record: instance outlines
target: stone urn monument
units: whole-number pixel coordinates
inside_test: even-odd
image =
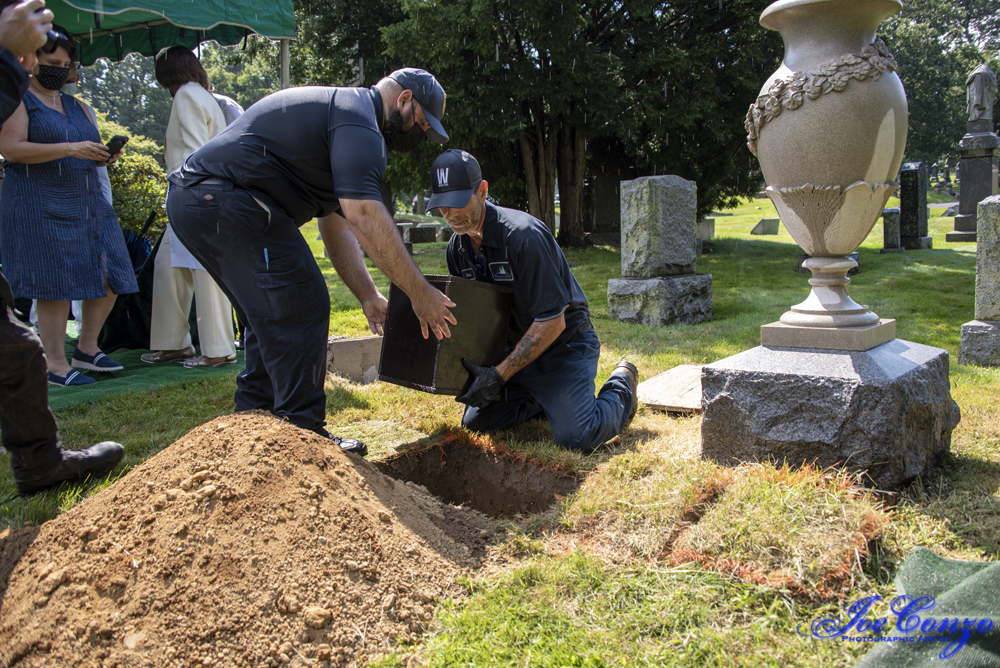
[[[780,32],[786,45],[782,65],[768,80],[746,116],[749,147],[759,158],[770,196],[791,236],[811,257],[803,263],[812,273],[810,295],[775,322],[761,327],[761,346],[705,366],[702,372],[702,455],[725,464],[765,460],[823,468],[837,465],[864,472],[864,481],[880,489],[894,489],[926,471],[949,449],[951,433],[961,416],[950,395],[948,351],[895,338],[895,320],[884,320],[847,296],[847,272],[857,264],[848,257],[866,239],[895,188],[907,133],[907,103],[892,55],[875,34],[880,21],[902,10],[901,0],[780,0],[768,6],[759,19],[763,26]]]
[[[785,43],[784,61],[766,82],[747,115],[748,145],[759,159],[767,184],[766,191],[793,239],[811,256],[804,264],[813,274],[811,295],[761,332],[763,344],[842,349],[862,349],[892,340],[895,335],[894,321],[883,321],[874,313],[853,301],[847,294],[847,272],[857,264],[847,257],[867,238],[895,187],[907,135],[907,103],[894,58],[875,34],[878,24],[901,9],[900,0],[781,0],[770,5],[762,14],[760,24],[781,33]]]

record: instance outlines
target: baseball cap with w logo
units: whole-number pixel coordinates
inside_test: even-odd
[[[432,195],[427,205],[428,210],[436,207],[462,208],[468,204],[475,190],[483,180],[479,163],[471,154],[459,149],[451,149],[438,156],[431,168],[431,185]]]

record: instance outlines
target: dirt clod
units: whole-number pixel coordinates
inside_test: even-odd
[[[0,533],[0,581],[10,577],[0,607],[0,666],[225,666],[246,667],[292,665],[351,666],[427,629],[435,615],[435,602],[460,594],[454,579],[482,559],[487,520],[472,510],[441,505],[420,486],[392,481],[366,461],[343,453],[333,442],[261,414],[235,414],[200,426],[105,490],[37,529]]]

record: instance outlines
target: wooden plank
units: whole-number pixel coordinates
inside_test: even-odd
[[[703,364],[684,364],[669,370],[639,384],[637,391],[639,400],[650,408],[672,412],[700,412],[702,408],[701,403],[702,392],[701,383],[701,372]]]

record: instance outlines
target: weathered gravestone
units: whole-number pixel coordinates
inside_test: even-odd
[[[932,239],[928,234],[927,181],[927,169],[924,163],[907,163],[900,171],[900,241],[903,248],[908,250],[927,249],[932,248]]]
[[[1000,195],[984,199],[978,206],[978,230],[976,284],[975,319],[962,325],[959,358],[960,363],[981,366],[1000,366]]]
[[[439,228],[437,225],[421,225],[410,227],[404,234],[404,241],[414,244],[432,243],[436,241],[437,237],[437,232]]]
[[[676,323],[692,324],[712,318],[712,276],[695,274],[696,264],[695,222],[696,216],[696,183],[672,175],[639,178],[621,183],[621,205],[622,278],[610,280],[608,286],[609,314],[624,322],[663,326]]]
[[[438,230],[436,240],[439,242],[445,242],[449,241],[454,234],[453,230],[446,225],[442,225]]]
[[[751,235],[777,235],[779,231],[780,218],[762,218],[751,231]]]
[[[584,186],[584,201],[583,228],[585,232],[601,235],[619,235],[621,229],[620,192],[620,178],[616,175],[601,174],[587,179]]]
[[[977,238],[977,205],[986,198],[998,195],[998,171],[1000,167],[1000,138],[993,131],[993,101],[996,95],[996,77],[990,68],[984,64],[976,68],[967,80],[969,115],[967,133],[959,143],[961,184],[959,199],[959,211],[954,220],[954,230],[946,234],[946,242],[975,242]]]
[[[897,208],[886,208],[883,212],[883,247],[880,251],[881,254],[892,253],[902,253],[906,250],[901,246],[900,235],[900,210]]]

